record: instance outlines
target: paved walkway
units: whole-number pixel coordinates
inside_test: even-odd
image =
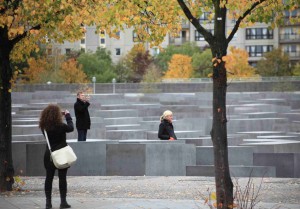
[[[204,200],[208,195],[208,191],[214,191],[214,178],[208,177],[151,177],[99,176],[77,177],[68,177],[68,194],[67,201],[71,204],[73,209],[168,209],[199,209],[210,208],[204,204]],[[300,209],[300,179],[258,178],[253,178],[253,183],[255,188],[261,187],[258,197],[259,202],[255,208],[276,209],[283,208]],[[20,192],[9,192],[0,194],[0,209],[36,209],[45,207],[45,199],[43,189],[44,177],[22,177],[25,183]],[[57,178],[55,178],[53,185],[53,209],[58,209],[60,204]],[[248,183],[248,178],[240,178],[239,180],[233,179],[234,184],[237,180],[239,186],[243,187]]]

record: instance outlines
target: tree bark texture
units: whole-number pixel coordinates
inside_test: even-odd
[[[226,96],[227,84],[226,69],[223,61],[214,68],[213,79],[213,122],[212,126],[211,135],[213,143],[214,153],[215,180],[216,184],[217,204],[218,208],[226,209],[232,207],[233,203],[233,184],[231,178],[229,169],[228,154],[227,131],[226,103]]]
[[[0,71],[1,75],[0,84],[0,191],[11,191],[14,180],[14,172],[12,156],[12,129],[11,106],[11,85],[10,81],[12,77],[12,70],[10,64],[9,56],[12,49],[12,46],[8,38],[7,27],[1,28],[0,26]]]

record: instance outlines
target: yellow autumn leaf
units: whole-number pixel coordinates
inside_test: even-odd
[[[13,20],[13,16],[7,16],[7,25],[11,25]]]
[[[216,192],[212,192],[210,195],[210,199],[212,200],[216,200]]]

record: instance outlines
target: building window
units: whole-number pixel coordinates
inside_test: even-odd
[[[66,48],[65,51],[65,52],[68,56],[71,52],[71,49],[70,48]]]
[[[202,34],[200,34],[196,29],[195,32],[195,41],[204,41],[205,40]],[[210,29],[207,30],[212,33],[213,34],[214,34],[214,30]]]
[[[286,29],[285,27],[283,31],[281,31],[280,35],[280,39],[283,40],[296,40],[300,39],[300,30],[296,28],[288,27]]]
[[[100,41],[101,44],[105,44],[105,39],[103,38],[101,38]]]
[[[291,45],[284,45],[283,47],[283,51],[291,57],[295,57],[299,56],[299,52],[297,52],[297,45],[293,44],[289,44]]]
[[[246,50],[248,53],[250,58],[251,57],[262,57],[264,53],[269,52],[273,50],[273,46],[271,45],[255,45],[251,46],[246,46]]]
[[[80,51],[83,53],[85,53],[85,48],[83,47],[81,47]]]
[[[285,18],[287,19],[291,17],[292,18],[296,18],[297,16],[297,10],[289,11],[287,10],[283,13],[285,14]]]
[[[114,34],[119,38],[120,38],[120,31],[119,31]]]
[[[208,22],[213,23],[214,21],[214,16],[213,18],[212,16],[210,21],[210,17],[212,13],[210,12],[205,12],[200,16],[199,21],[201,23]]]
[[[246,31],[246,38],[247,40],[256,39],[273,39],[273,30],[269,30],[268,28],[247,28]]]
[[[121,49],[119,48],[114,49],[116,50],[116,55],[121,55]]]
[[[133,42],[140,42],[140,39],[136,32],[133,32]]]
[[[85,38],[84,38],[82,39],[81,40],[81,44],[85,44]]]

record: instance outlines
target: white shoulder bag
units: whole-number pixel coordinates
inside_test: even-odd
[[[67,146],[52,152],[51,149],[47,133],[44,129],[45,139],[46,137],[46,139],[52,160],[56,168],[61,169],[63,169],[69,167],[76,162],[77,158],[72,148],[68,145]]]

